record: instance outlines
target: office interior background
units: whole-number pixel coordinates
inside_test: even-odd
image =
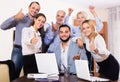
[[[88,13],[88,18],[93,19],[95,19],[89,11],[88,6],[90,5],[94,5],[96,7],[96,11],[98,15],[101,20],[107,22],[107,34],[108,48],[112,54],[116,57],[120,64],[120,61],[120,27],[120,0],[99,0],[101,1],[97,0],[98,1],[92,0],[87,1],[85,0],[35,0],[38,1],[40,3],[41,7],[41,8],[40,12],[44,13],[46,15],[47,19],[47,23],[51,24],[52,21],[55,22],[55,18],[57,10],[62,9],[66,11],[67,13],[68,9],[69,8],[73,8],[74,11],[73,12],[70,18],[70,19],[69,23],[73,24],[73,20],[75,19],[76,15],[77,12],[82,10]],[[3,0],[0,4],[0,12],[1,10],[0,17],[0,24],[5,20],[10,17],[15,15],[21,8],[24,14],[26,14],[28,10],[28,7],[32,0]],[[4,31],[0,29],[0,61],[10,59],[11,57],[11,53],[13,45],[13,30],[15,30],[15,28],[12,29]]]

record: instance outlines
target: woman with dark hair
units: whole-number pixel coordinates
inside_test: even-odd
[[[29,73],[36,73],[38,72],[36,63],[35,59],[35,55],[33,54],[38,53],[42,51],[42,41],[40,32],[38,30],[44,26],[46,19],[45,15],[41,13],[37,14],[34,18],[34,21],[33,22],[29,28],[24,28],[22,31],[22,46],[23,60],[23,64],[24,74],[27,75]]]

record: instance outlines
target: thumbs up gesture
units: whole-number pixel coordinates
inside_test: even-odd
[[[52,21],[52,31],[54,32],[58,29],[58,25],[53,23]]]
[[[94,39],[92,38],[90,42],[90,47],[91,51],[94,51],[95,49]]]
[[[16,19],[23,19],[24,17],[24,13],[22,12],[22,8],[14,17]]]
[[[34,32],[34,36],[31,40],[32,45],[33,44],[36,44],[38,40],[36,34],[36,32]]]
[[[94,51],[97,55],[99,52],[94,43],[94,39],[92,38],[90,43],[90,47],[91,51]]]
[[[77,60],[80,59],[80,53],[78,54],[74,56],[73,55],[73,60]]]

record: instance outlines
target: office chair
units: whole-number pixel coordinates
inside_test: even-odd
[[[9,77],[9,69],[7,65],[5,64],[0,64],[0,82],[10,82]]]
[[[16,79],[16,75],[14,63],[13,64],[12,60],[8,60],[4,61],[0,61],[0,82],[10,82],[15,79]]]

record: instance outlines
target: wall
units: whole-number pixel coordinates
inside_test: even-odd
[[[47,18],[47,22],[50,23],[53,21],[54,23],[55,21],[55,17],[57,10],[62,9],[66,11],[67,12],[69,7],[73,8],[74,10],[74,11],[71,17],[69,22],[72,23],[72,19],[74,19],[76,14],[79,10],[83,10],[87,12],[89,15],[90,13],[89,18],[93,18],[93,17],[89,11],[88,8],[84,8],[80,6],[79,7],[75,5],[67,4],[67,2],[65,1],[52,0],[52,3],[51,0],[35,0],[39,2],[41,6],[41,11],[39,12],[45,13],[45,14]],[[27,13],[28,7],[28,6],[32,0],[11,0],[13,1],[9,0],[3,0],[0,4],[0,12],[1,10],[0,15],[1,13],[0,18],[0,24],[6,19],[12,16],[14,16],[22,7],[23,13]],[[13,42],[12,43],[13,37],[13,31],[14,27],[13,29],[5,31],[4,31],[0,29],[0,60],[3,60],[10,59],[11,55],[12,48]],[[106,21],[107,19],[107,13],[105,9],[101,10],[97,10],[97,12],[99,16],[101,19]],[[104,12],[104,16],[103,14]]]
[[[99,17],[102,21],[108,21],[108,10],[106,9],[100,9],[102,10],[98,10],[96,11]]]

